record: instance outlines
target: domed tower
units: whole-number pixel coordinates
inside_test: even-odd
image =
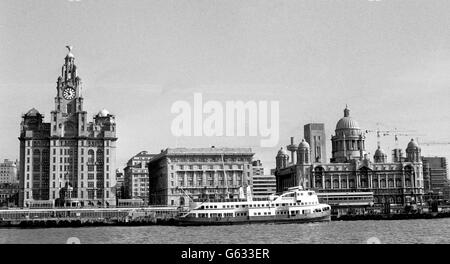
[[[411,140],[408,144],[406,151],[407,161],[412,162],[420,162],[421,153],[421,149],[418,145],[417,142],[414,141],[414,139],[411,139]]]
[[[375,152],[374,159],[375,164],[376,163],[386,163],[387,161],[387,156],[384,151],[384,149],[383,151],[379,145],[378,148]]]
[[[298,147],[297,154],[297,164],[303,165],[304,164],[309,164],[310,162],[310,146],[303,138],[302,140]]]
[[[365,147],[365,136],[360,128],[358,124],[350,115],[350,111],[347,106],[344,110],[344,117],[339,120],[336,126],[335,134],[332,138],[332,155],[331,162],[339,163],[342,162],[347,162],[353,159],[360,159],[360,160],[364,157]]]
[[[276,157],[276,168],[277,170],[283,168],[287,167],[289,160],[289,156],[286,151],[282,148],[281,148],[278,153]]]

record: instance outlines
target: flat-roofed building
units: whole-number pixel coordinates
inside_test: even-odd
[[[18,175],[18,161],[13,161],[6,159],[4,160],[5,161],[0,163],[0,184],[15,184],[19,182]]]
[[[427,184],[425,190],[428,193],[440,194],[445,201],[450,199],[449,187],[449,183],[447,171],[447,161],[445,157],[422,157],[423,164],[424,176],[427,180]]]
[[[146,165],[156,154],[150,154],[146,151],[141,151],[130,159],[127,163],[127,165],[124,169],[124,189],[125,193],[123,198],[128,199],[142,199],[146,205],[148,204],[149,192],[149,181],[148,170]]]
[[[252,159],[254,154],[250,148],[212,148],[169,148],[163,151],[152,159],[148,164],[150,180],[150,204],[155,205],[182,206],[187,206],[192,199],[239,198],[239,187],[246,187],[252,184]]]
[[[255,160],[257,161],[253,161],[252,165],[253,169],[252,183],[252,193],[254,197],[267,197],[272,194],[276,193],[276,179],[274,174],[266,174],[263,166],[260,160]]]

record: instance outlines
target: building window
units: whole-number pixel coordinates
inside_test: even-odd
[[[334,181],[333,179],[333,187],[334,189],[338,189],[339,187],[339,180],[335,179]]]
[[[354,179],[350,179],[349,182],[349,187],[351,188],[355,188],[355,183]]]
[[[325,183],[325,189],[331,189],[331,181],[330,180],[326,180]]]
[[[394,187],[394,182],[391,178],[390,180],[389,178],[388,183],[389,188],[390,188]]]
[[[94,155],[95,155],[93,150],[91,148],[88,152],[88,163],[94,163],[95,159],[94,160]]]

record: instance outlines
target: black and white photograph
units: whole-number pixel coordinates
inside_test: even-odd
[[[450,151],[450,1],[438,0],[75,0],[0,0],[0,244],[66,244],[83,244],[167,245],[174,263],[232,263],[244,259],[266,264],[284,252],[282,247],[271,249],[268,245],[301,245],[346,244],[371,246],[366,244],[450,244],[450,181],[448,170]],[[293,255],[298,247],[288,247]],[[212,246],[227,244],[228,249]]]

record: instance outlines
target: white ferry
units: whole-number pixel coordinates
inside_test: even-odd
[[[271,195],[268,199],[254,202],[251,198],[244,201],[204,202],[195,205],[186,213],[177,218],[178,225],[222,225],[237,224],[260,223],[282,223],[305,222],[330,221],[331,207],[326,204],[320,204],[317,196],[315,192],[311,190],[303,190],[301,186],[289,188],[286,192]]]

